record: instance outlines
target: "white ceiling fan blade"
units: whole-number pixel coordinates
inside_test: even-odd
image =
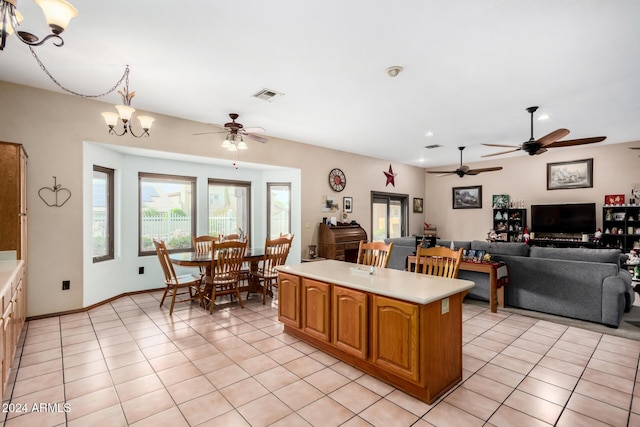
[[[244,133],[242,134],[248,138],[261,143],[266,143],[269,141],[268,138],[258,135],[250,133]]]
[[[265,133],[266,131],[264,128],[260,127],[244,127],[243,130],[244,131],[248,133]]]

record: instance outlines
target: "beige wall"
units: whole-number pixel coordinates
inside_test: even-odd
[[[605,194],[625,194],[628,200],[633,183],[640,183],[640,159],[637,151],[628,150],[629,146],[640,146],[640,141],[621,144],[613,144],[605,142],[598,144],[552,149],[541,155],[531,156],[521,153],[516,155],[497,157],[487,161],[470,164],[472,168],[502,166],[504,170],[460,178],[456,175],[440,177],[435,174],[425,174],[425,216],[427,221],[438,226],[438,235],[445,239],[462,240],[485,239],[492,225],[492,194],[508,194],[513,199],[524,199],[528,214],[528,224],[531,224],[530,209],[531,204],[546,204],[592,202],[596,202],[597,225],[602,226],[602,206]],[[546,190],[547,163],[578,160],[593,158],[593,188],[553,190]],[[474,186],[481,185],[483,193],[482,209],[452,209],[452,188],[462,186]],[[451,170],[455,169],[459,165],[452,165]],[[439,166],[437,170],[448,170]]]
[[[29,156],[28,175],[29,229],[29,265],[28,316],[32,316],[81,308],[83,304],[83,189],[85,184],[83,180],[83,142],[88,141],[106,144],[121,145],[232,160],[229,153],[219,148],[222,138],[217,135],[206,137],[191,135],[211,129],[203,124],[151,113],[156,118],[150,138],[117,137],[108,135],[100,112],[113,110],[113,106],[101,102],[0,82],[0,140],[23,144]],[[240,162],[264,163],[300,169],[302,185],[301,216],[301,247],[304,254],[307,245],[317,242],[317,224],[325,214],[321,209],[322,195],[334,195],[327,182],[329,171],[335,167],[341,168],[347,176],[347,188],[336,196],[341,206],[343,196],[353,196],[354,211],[349,217],[360,222],[370,236],[370,191],[383,191],[407,194],[411,197],[423,197],[425,190],[424,171],[420,168],[394,163],[393,168],[397,174],[395,187],[385,186],[384,172],[391,162],[279,139],[271,138],[268,144],[250,144],[250,148],[239,157]],[[59,184],[70,189],[73,195],[67,204],[60,208],[46,207],[36,194],[39,188],[52,186],[55,175]],[[410,233],[421,232],[423,214],[410,214]],[[71,280],[71,290],[61,291],[61,280]]]

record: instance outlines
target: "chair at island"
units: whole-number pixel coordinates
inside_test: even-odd
[[[443,247],[434,247],[424,248],[418,245],[416,253],[416,266],[415,270],[416,274],[426,274],[450,278],[458,278],[458,274],[462,257],[463,249],[455,250]]]
[[[393,243],[387,244],[383,242],[370,242],[360,241],[357,259],[357,264],[386,268],[388,264],[390,255],[393,248]]]
[[[202,305],[203,299],[202,293],[200,288],[202,280],[201,277],[195,276],[190,274],[186,275],[177,276],[171,262],[167,248],[163,241],[158,241],[154,239],[153,241],[159,261],[165,276],[165,283],[166,287],[160,302],[161,308],[170,290],[172,294],[169,314],[172,315],[174,308],[175,302],[188,302],[194,300],[199,300]],[[189,294],[188,298],[176,299],[180,295],[185,295]]]

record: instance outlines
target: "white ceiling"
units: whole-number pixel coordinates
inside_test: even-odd
[[[35,49],[46,66],[63,85],[81,93],[100,93],[110,88],[120,77],[127,63],[131,66],[130,89],[137,91],[132,106],[139,109],[218,125],[226,122],[228,112],[240,113],[240,122],[249,127],[264,127],[267,135],[427,167],[456,164],[459,158],[458,146],[465,146],[464,163],[480,160],[481,155],[501,150],[484,147],[480,143],[519,144],[529,139],[529,117],[524,108],[539,104],[538,114],[549,114],[549,120],[534,122],[535,138],[561,127],[572,130],[567,139],[606,135],[606,144],[640,140],[640,0],[395,0],[325,0],[321,1],[263,0],[158,2],[149,0],[69,0],[80,12],[64,33],[65,46],[58,48],[49,43]],[[39,68],[28,48],[12,35],[0,55],[0,79],[54,91],[60,91]],[[42,36],[47,31],[41,11],[32,0],[21,0],[18,6],[25,18],[21,29]],[[252,95],[265,87],[286,94],[272,103],[256,99]],[[384,70],[397,64],[405,69],[396,79],[388,76]],[[100,99],[110,103],[120,103],[116,93]],[[424,145],[439,144],[444,147],[427,151]],[[575,146],[556,150],[581,150]]]

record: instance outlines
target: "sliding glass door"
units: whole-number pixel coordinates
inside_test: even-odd
[[[371,240],[378,241],[388,238],[400,237],[404,236],[408,227],[408,203],[409,197],[405,195],[372,192],[372,231],[373,235]]]

